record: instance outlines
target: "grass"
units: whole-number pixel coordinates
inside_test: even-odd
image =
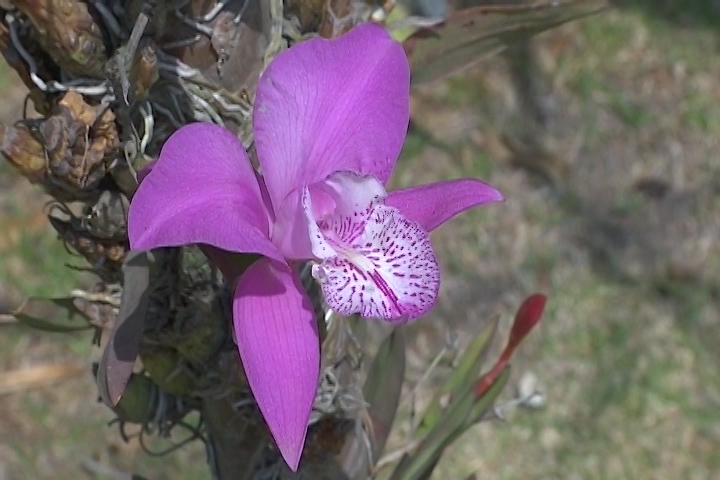
[[[481,478],[508,480],[532,478],[593,479],[720,479],[720,390],[717,346],[720,342],[718,239],[720,233],[717,182],[720,59],[714,57],[720,34],[708,2],[624,1],[625,7],[542,35],[536,46],[553,81],[557,110],[548,127],[569,170],[559,187],[547,186],[525,171],[512,167],[497,132],[508,120],[505,99],[512,94],[505,64],[498,58],[417,96],[413,111],[419,126],[410,132],[393,180],[396,187],[474,175],[500,188],[508,201],[467,212],[433,234],[445,277],[440,304],[433,315],[417,324],[410,354],[414,357],[433,357],[449,327],[463,340],[479,330],[488,315],[501,312],[506,330],[511,314],[527,294],[541,290],[551,296],[544,321],[525,343],[513,366],[516,375],[535,373],[549,401],[541,411],[510,410],[508,423],[486,422],[473,429],[446,454],[434,478],[462,479],[476,470]],[[82,459],[89,458],[155,479],[208,478],[201,448],[159,459],[147,457],[134,442],[126,446],[106,424],[113,416],[95,402],[90,376],[58,386],[4,397],[0,415],[13,421],[0,427],[0,458],[10,473],[31,479],[77,478]],[[63,265],[79,261],[68,256],[42,221],[29,221],[43,206],[21,182],[7,180],[1,197],[0,286],[18,296],[64,294],[82,280]],[[88,336],[44,335],[2,326],[0,365],[6,370],[38,362],[88,361]],[[664,198],[649,198],[633,187],[637,180],[657,177],[670,186]],[[417,379],[423,368],[412,363],[411,374]],[[454,124],[448,138],[437,133]],[[7,169],[0,171],[0,179],[11,178]],[[503,398],[513,396],[512,384]],[[428,342],[420,334],[431,331]]]
[[[441,259],[474,290],[445,297],[455,305],[451,312],[473,309],[510,312],[521,296],[535,290],[550,292],[550,301],[544,323],[528,341],[515,367],[518,374],[530,370],[542,379],[549,401],[542,412],[516,411],[507,424],[484,424],[467,434],[443,461],[435,478],[462,478],[475,470],[484,478],[513,479],[532,478],[636,479],[641,478],[720,478],[720,425],[716,412],[720,402],[720,385],[716,369],[718,333],[717,266],[702,268],[701,280],[672,280],[662,267],[663,261],[702,237],[695,229],[684,238],[673,229],[704,223],[714,235],[720,227],[718,215],[706,219],[699,213],[678,214],[672,201],[651,200],[633,189],[633,182],[645,177],[667,179],[676,194],[708,188],[708,172],[716,155],[698,144],[715,145],[716,123],[720,118],[714,97],[719,63],[708,56],[707,44],[717,44],[719,32],[700,19],[689,28],[635,7],[596,17],[545,35],[537,44],[542,56],[558,44],[583,46],[555,54],[555,87],[564,109],[553,131],[561,144],[579,130],[583,143],[559,196],[542,189],[527,190],[527,179],[498,162],[483,162],[463,170],[449,165],[443,174],[477,176],[500,187],[509,199],[504,205],[486,209],[483,218],[466,214],[463,221],[437,233]],[[605,265],[593,262],[582,232],[593,232],[596,219],[611,223],[624,240],[604,244]],[[471,78],[449,82],[450,89],[482,84],[485,99],[506,93],[506,85],[482,83],[505,68],[499,60],[469,73]],[[471,100],[473,93],[449,91],[454,109]],[[652,144],[664,136],[677,141],[675,155]],[[497,284],[511,285],[500,298],[482,294]],[[665,245],[644,244],[643,230],[651,238],[664,237]],[[685,178],[680,183],[671,175],[681,167]],[[642,260],[643,267],[631,270],[629,264]],[[650,228],[651,218],[668,219]],[[489,231],[487,238],[477,236],[477,228]],[[451,163],[452,149],[440,161]],[[452,324],[452,312],[440,318]],[[417,161],[430,162],[426,151]],[[467,106],[487,111],[487,105]],[[680,255],[682,266],[691,262]]]

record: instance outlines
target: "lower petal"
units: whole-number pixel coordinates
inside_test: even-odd
[[[301,456],[310,415],[318,383],[320,359],[318,330],[311,302],[303,290],[297,275],[285,264],[263,258],[252,264],[240,279],[235,290],[233,306],[235,335],[246,375],[254,396],[283,457],[292,470],[296,470]]]
[[[361,236],[347,249],[338,249],[338,255],[327,259],[313,268],[313,274],[319,281],[328,304],[334,310],[344,315],[358,313],[365,317],[375,317],[402,323],[420,317],[432,308],[437,298],[439,287],[439,268],[427,233],[418,224],[403,217],[397,209],[378,204],[373,207]]]

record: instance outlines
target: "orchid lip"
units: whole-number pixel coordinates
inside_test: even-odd
[[[326,186],[317,186],[312,190],[306,187],[303,196],[303,206],[316,263],[312,269],[313,276],[319,281],[328,305],[337,312],[346,315],[357,313],[367,317],[378,317],[393,321],[402,321],[422,315],[435,303],[439,282],[438,266],[427,233],[419,225],[404,218],[398,210],[384,204],[385,191],[379,181],[372,177],[340,172],[328,178]],[[323,212],[320,220],[316,218],[317,212]]]

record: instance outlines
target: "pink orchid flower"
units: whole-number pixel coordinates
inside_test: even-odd
[[[276,57],[259,79],[254,108],[254,137],[262,176],[255,173],[242,144],[231,132],[212,124],[196,123],[181,128],[168,139],[151,171],[146,175],[132,201],[129,216],[130,247],[137,250],[193,244],[203,244],[207,253],[234,286],[233,315],[235,338],[250,387],[284,459],[294,471],[298,467],[319,376],[320,354],[318,331],[311,303],[302,287],[295,266],[309,260],[329,307],[343,315],[359,314],[401,324],[425,314],[437,300],[440,272],[427,234],[458,213],[474,206],[503,199],[498,191],[475,179],[455,180],[386,193],[384,186],[399,156],[409,124],[409,64],[403,49],[379,25],[365,24],[334,40],[317,38],[296,45]],[[231,255],[253,253],[262,256],[244,271],[234,270]]]

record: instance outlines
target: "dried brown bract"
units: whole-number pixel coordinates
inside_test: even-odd
[[[302,32],[316,31],[319,26],[323,23],[328,12],[329,0],[287,0],[286,7],[288,13],[295,15],[299,21]]]
[[[60,67],[76,75],[103,78],[103,67],[107,57],[101,28],[89,12],[86,4],[77,0],[14,0],[14,5],[28,17],[38,34],[37,38],[44,49]]]
[[[101,240],[93,236],[77,224],[73,219],[67,220],[51,214],[49,218],[51,224],[59,234],[59,238],[68,248],[82,256],[89,262],[93,270],[110,280],[118,280],[112,274],[119,275],[120,269],[128,250],[127,244],[123,242]]]
[[[27,178],[33,183],[44,183],[46,176],[46,166],[45,151],[42,144],[33,134],[30,128],[25,125],[19,124],[15,126],[0,124],[0,150],[5,157],[15,167]]]
[[[48,192],[59,200],[67,201],[98,196],[96,188],[105,176],[119,146],[118,133],[113,112],[100,106],[92,106],[86,103],[80,94],[70,91],[59,101],[52,115],[42,120],[28,120],[13,126],[0,126],[0,149],[7,159],[31,182],[43,185]]]
[[[159,73],[157,53],[155,43],[148,39],[143,39],[140,43],[133,59],[129,74],[129,79],[131,84],[134,88],[134,100],[139,101],[144,101],[148,98],[151,88],[159,78]]]

